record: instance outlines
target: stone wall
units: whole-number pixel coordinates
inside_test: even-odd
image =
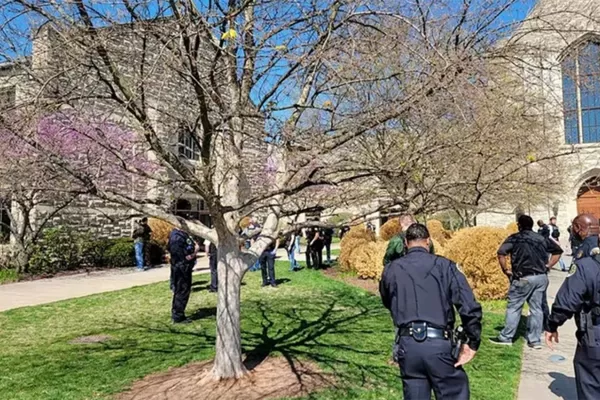
[[[85,51],[91,40],[98,40],[107,48],[121,77],[130,86],[145,89],[132,94],[138,100],[143,96],[142,104],[152,126],[165,146],[176,154],[179,132],[183,122],[192,125],[196,122],[199,104],[196,94],[184,89],[190,87],[186,80],[175,73],[177,60],[165,56],[164,43],[156,38],[157,32],[167,39],[170,34],[167,25],[118,25],[98,30],[96,39],[73,31],[71,36],[63,31],[60,36],[47,26],[40,29],[33,43],[33,50],[30,65],[36,77],[47,81],[42,95],[56,99],[78,112],[96,119],[106,120],[139,131],[140,123],[127,112],[121,102],[115,101],[114,96],[98,76],[110,73],[106,68],[86,68],[82,65],[102,65],[102,61],[93,52]],[[105,237],[129,236],[131,232],[131,210],[93,198],[82,198],[53,218],[48,226],[66,225]],[[263,136],[264,128],[260,119],[254,118],[245,122],[243,161],[242,192],[247,193],[260,187],[264,182],[264,169],[268,155],[268,147]],[[138,198],[152,198],[161,200],[165,205],[172,204],[177,197],[187,195],[180,191],[176,192],[172,186],[139,178],[133,182],[120,182],[119,191]],[[20,71],[0,68],[0,88],[14,85],[18,103],[26,103],[42,88]],[[206,43],[200,52],[200,68],[208,68],[215,55]],[[156,159],[141,136],[136,149],[150,159]],[[229,101],[229,92],[224,87],[219,89],[219,95],[225,102]],[[49,204],[38,210],[38,219],[53,209]],[[220,121],[221,115],[214,113],[210,116],[217,125]],[[218,152],[214,149],[214,157],[219,162],[225,162]],[[163,169],[160,173],[173,179],[174,175]],[[195,163],[188,163],[191,169]]]
[[[577,193],[584,182],[590,177],[600,175],[600,143],[581,144],[572,146],[565,144],[565,135],[563,111],[562,73],[561,64],[562,57],[570,48],[591,35],[600,35],[600,3],[595,0],[539,0],[530,17],[516,32],[509,43],[528,49],[530,65],[523,68],[525,75],[525,83],[530,93],[545,99],[545,111],[553,121],[552,129],[562,145],[557,151],[574,153],[562,158],[567,168],[564,187],[555,196],[559,203],[557,211],[554,203],[555,199],[549,199],[548,204],[531,207],[531,213],[534,220],[541,219],[546,221],[558,211],[557,215],[559,226],[566,235],[566,228],[577,214]],[[506,209],[482,214],[478,218],[478,224],[483,225],[504,226],[515,219],[513,210],[517,205],[507,205]]]

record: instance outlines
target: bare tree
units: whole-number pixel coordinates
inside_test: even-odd
[[[280,219],[344,204],[368,204],[371,211],[396,205],[403,209],[441,209],[449,207],[440,197],[467,203],[449,192],[456,184],[473,191],[503,178],[501,173],[475,184],[469,168],[443,170],[465,161],[463,145],[472,152],[486,144],[477,137],[484,130],[472,116],[464,119],[470,126],[466,138],[460,130],[462,103],[473,98],[462,94],[462,88],[472,86],[502,35],[510,32],[500,18],[517,0],[447,2],[418,0],[409,2],[330,0],[297,1],[283,0],[217,0],[205,2],[189,0],[117,0],[108,5],[92,1],[3,0],[0,4],[19,18],[20,24],[7,22],[3,30],[5,57],[24,53],[23,32],[35,38],[31,63],[22,62],[32,82],[22,106],[58,110],[94,126],[109,120],[139,133],[141,140],[134,143],[137,154],[147,154],[149,165],[132,164],[123,147],[101,135],[92,136],[110,156],[107,163],[139,178],[133,191],[127,185],[104,185],[79,161],[51,149],[39,153],[77,187],[94,196],[165,220],[219,245],[216,359],[213,372],[218,379],[243,377],[240,323],[240,287],[246,270],[276,235]],[[192,193],[204,199],[213,220],[214,228],[172,214],[167,199],[179,193]],[[239,250],[238,223],[246,215],[262,216],[262,235],[249,250]],[[506,160],[501,157],[489,161],[481,170],[502,169]],[[80,123],[69,131],[83,131]]]

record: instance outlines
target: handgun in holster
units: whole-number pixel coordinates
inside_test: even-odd
[[[586,335],[586,341],[591,344],[596,344],[596,335],[595,328],[598,324],[598,321],[600,317],[600,307],[594,307],[588,311],[582,311],[580,314],[580,323],[579,329],[583,335]]]
[[[396,328],[396,333],[394,341],[393,350],[393,354],[392,354],[394,362],[399,363],[399,358],[398,356],[400,344],[400,328]]]
[[[469,340],[463,327],[462,326],[458,326],[453,333],[452,338],[452,355],[453,359],[458,360],[463,345],[468,344]]]

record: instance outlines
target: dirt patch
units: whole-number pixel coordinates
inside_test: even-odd
[[[371,293],[379,296],[379,286],[378,281],[361,279],[357,277],[346,276],[342,274],[335,268],[323,269],[323,273],[327,276],[334,279],[342,281],[348,284],[353,286],[358,287]]]
[[[112,337],[108,335],[93,335],[89,336],[85,336],[74,339],[69,343],[71,344],[87,344],[104,343],[112,339]]]
[[[296,362],[292,366],[284,358],[267,358],[242,379],[219,381],[214,380],[211,373],[212,362],[195,363],[179,368],[175,368],[160,374],[151,375],[134,384],[130,390],[117,396],[117,400],[250,400],[265,400],[285,397],[292,398],[306,396],[317,389],[332,386],[334,381],[332,376],[321,373],[314,364],[306,362]]]

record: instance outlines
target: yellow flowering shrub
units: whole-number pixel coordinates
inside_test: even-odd
[[[152,230],[151,239],[164,248],[166,248],[171,231],[174,229],[174,226],[171,224],[162,220],[153,218],[149,218],[148,224]]]
[[[518,231],[518,226],[516,222],[512,222],[506,226],[506,228],[510,233],[511,234],[517,233]]]
[[[475,227],[460,230],[453,235],[452,239],[448,241],[444,247],[444,256],[457,263],[467,278],[478,300],[502,299],[506,296],[509,284],[508,280],[501,270],[497,260],[497,250],[503,242],[511,233],[507,229],[487,227]]]
[[[340,254],[338,261],[341,270],[346,271],[352,271],[353,269],[351,264],[353,255],[354,252],[363,245],[375,241],[375,234],[363,225],[358,225],[351,228],[344,236],[340,244]]]
[[[357,273],[358,277],[362,279],[373,279],[380,280],[384,268],[383,259],[388,245],[388,241],[378,241],[376,242],[363,242],[363,244],[352,253],[351,262],[353,271]]]
[[[443,246],[444,246],[447,241],[451,239],[451,233],[445,230],[442,223],[438,220],[432,219],[426,222],[427,227],[429,231],[431,237]]]
[[[380,239],[387,241],[401,232],[401,226],[398,218],[394,218],[389,220],[381,226],[380,231]]]

